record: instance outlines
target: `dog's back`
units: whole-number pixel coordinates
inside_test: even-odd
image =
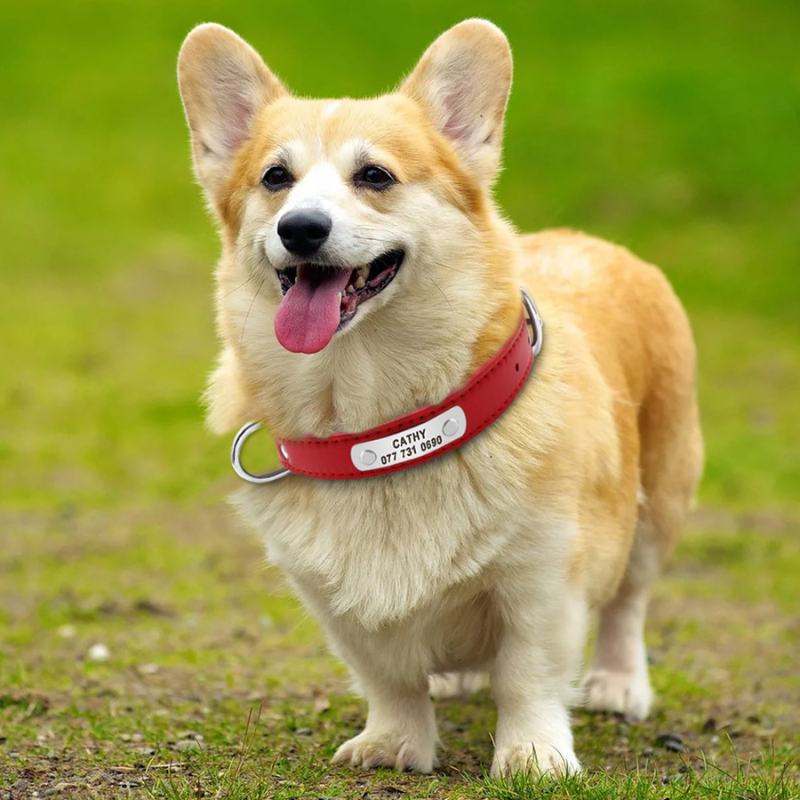
[[[667,473],[676,501],[684,510],[692,497],[701,472],[703,451],[695,391],[696,352],[688,317],[662,271],[638,259],[626,249],[579,232],[553,230],[521,237],[524,250],[523,282],[536,288],[540,305],[572,319],[583,335],[581,344],[591,353],[602,375],[616,397],[618,409],[635,414],[640,448],[640,484],[650,506]],[[667,550],[675,544],[671,538]]]

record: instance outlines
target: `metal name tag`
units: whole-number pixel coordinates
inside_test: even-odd
[[[354,467],[360,471],[379,469],[412,460],[428,454],[462,437],[466,431],[467,423],[465,414],[461,407],[454,406],[441,414],[420,425],[383,438],[357,444],[351,448],[350,456]]]

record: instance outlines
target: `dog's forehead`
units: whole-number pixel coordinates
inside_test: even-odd
[[[424,120],[415,104],[402,96],[389,95],[380,98],[363,100],[343,99],[309,100],[298,98],[285,98],[267,107],[259,117],[254,141],[258,150],[265,156],[280,151],[308,162],[343,159],[356,160],[374,147],[401,160],[430,147]]]

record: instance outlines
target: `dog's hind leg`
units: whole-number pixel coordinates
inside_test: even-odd
[[[644,629],[651,584],[676,545],[702,469],[703,450],[694,391],[690,390],[681,396],[665,394],[643,407],[640,419],[640,430],[642,439],[641,480],[638,520],[634,541],[626,572],[616,595],[600,613],[595,654],[584,680],[584,697],[587,708],[621,713],[632,719],[643,719],[648,715],[653,697],[649,679]]]
[[[429,681],[431,697],[438,699],[443,699],[466,696],[474,693],[489,685],[488,674],[480,672],[451,672],[431,675]]]
[[[623,582],[614,598],[600,613],[595,652],[590,666],[584,679],[584,695],[586,708],[621,713],[632,719],[643,719],[648,715],[653,697],[649,681],[646,649],[644,639],[644,630],[650,583],[659,570],[658,552],[648,528],[651,522],[640,517],[630,561]]]

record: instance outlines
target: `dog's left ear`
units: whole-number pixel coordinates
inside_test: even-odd
[[[259,111],[268,104],[288,94],[284,86],[269,69],[255,50],[232,31],[218,24],[202,24],[193,29],[186,38],[179,55],[178,70],[179,87],[191,133],[195,168],[199,180],[212,199],[228,175],[236,153],[252,134],[253,123]]]
[[[449,139],[461,157],[486,187],[492,184],[499,170],[504,116],[512,80],[512,59],[509,43],[501,30],[487,20],[471,19],[458,24],[441,35],[428,49],[412,73],[402,85],[401,92],[419,102],[435,127]]]

